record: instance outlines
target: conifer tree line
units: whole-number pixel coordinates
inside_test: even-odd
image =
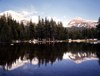
[[[97,29],[95,28],[85,28],[81,30],[80,29],[76,29],[78,30],[74,29],[69,31],[69,38],[72,39],[93,39],[98,37]]]
[[[0,42],[8,42],[14,40],[31,40],[36,39],[41,40],[45,39],[43,40],[67,40],[68,38],[68,31],[65,27],[64,29],[62,22],[60,22],[56,23],[53,19],[49,20],[47,18],[43,19],[44,18],[40,19],[40,16],[38,22],[37,24],[36,24],[31,21],[33,20],[30,20],[29,24],[28,22],[26,27],[23,23],[23,22],[20,23],[13,19],[12,20],[12,16],[10,15],[6,15],[8,16],[3,15],[0,19]]]
[[[26,27],[23,23],[23,22],[20,23],[13,19],[12,20],[12,16],[10,15],[6,15],[8,16],[3,15],[0,19],[0,42],[8,42],[14,40],[31,40],[35,39],[42,40],[49,40],[47,41],[52,40],[50,41],[57,40],[68,40],[69,38],[74,39],[81,39],[94,38],[98,38],[100,35],[99,36],[100,32],[100,20],[99,18],[99,23],[97,27],[98,28],[94,28],[79,30],[75,30],[75,29],[68,31],[66,27],[65,29],[63,26],[63,23],[61,22],[55,23],[57,22],[52,19],[50,20],[46,19],[48,18],[42,19],[44,18],[40,19],[40,16],[38,22],[37,24],[36,24],[31,21],[33,20],[30,20],[30,21],[27,25]]]

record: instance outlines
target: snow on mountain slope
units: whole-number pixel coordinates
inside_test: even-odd
[[[70,52],[68,52],[64,54],[63,59],[69,59],[73,61],[78,64],[78,63],[82,63],[83,61],[92,60],[97,60],[98,59],[96,55],[97,54],[87,53],[79,53],[73,54]]]
[[[28,24],[26,23],[30,21],[30,19],[29,19],[24,16],[13,11],[9,10],[10,11],[4,11],[6,12],[0,13],[0,15],[6,14],[4,15],[7,16],[7,14],[12,16],[12,20],[13,19],[19,22],[23,21],[24,25]]]
[[[83,19],[79,17],[77,17],[75,18],[69,22],[67,26],[70,27],[74,26],[77,27],[84,27],[89,28],[94,27],[95,28],[97,24],[97,21],[92,21]]]

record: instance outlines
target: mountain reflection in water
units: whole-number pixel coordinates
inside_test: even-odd
[[[37,65],[38,63],[38,67],[40,67],[45,64],[45,66],[49,66],[46,64],[51,64],[53,67],[53,64],[57,61],[62,61],[64,59],[69,59],[75,62],[76,63],[82,63],[84,61],[88,60],[92,60],[99,59],[99,65],[100,63],[100,57],[99,44],[93,45],[94,44],[80,43],[70,43],[72,44],[66,43],[59,43],[43,44],[31,44],[25,43],[21,43],[19,44],[14,44],[14,46],[10,46],[9,44],[1,45],[0,46],[0,67],[1,67],[5,70],[12,70],[22,66],[27,63],[32,63],[30,64]]]

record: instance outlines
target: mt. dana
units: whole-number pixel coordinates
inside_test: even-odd
[[[11,10],[7,11],[6,11],[2,13],[0,13],[0,15],[1,17],[4,13],[6,17],[7,15],[7,14],[12,16],[12,20],[13,19],[19,22],[20,24],[21,20],[24,24],[24,25],[28,25],[27,24],[30,20],[30,19],[22,15]]]
[[[76,27],[80,27],[91,28],[93,28],[91,27],[96,28],[97,22],[98,21],[92,21],[83,19],[79,17],[77,17],[75,18],[69,22],[67,26],[70,27],[75,26]]]

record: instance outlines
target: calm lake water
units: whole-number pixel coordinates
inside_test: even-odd
[[[100,44],[96,44],[82,43],[61,43],[41,44],[17,43],[19,44],[15,44],[12,46],[9,44],[1,44],[0,47],[0,76],[100,76]]]

